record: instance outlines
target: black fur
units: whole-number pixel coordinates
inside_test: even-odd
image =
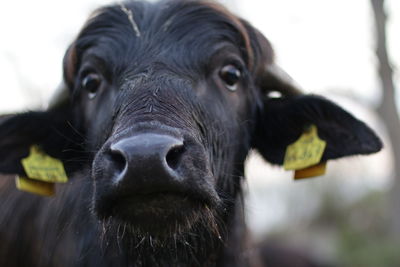
[[[64,60],[64,79],[69,95],[68,102],[46,111],[15,114],[0,120],[0,173],[25,175],[19,161],[28,154],[30,144],[38,144],[49,154],[62,160],[70,177],[69,184],[58,186],[57,197],[49,199],[15,191],[9,177],[0,180],[0,266],[248,266],[256,264],[256,256],[249,251],[243,216],[243,203],[241,189],[244,172],[244,162],[250,149],[257,149],[266,159],[275,164],[282,164],[285,147],[295,140],[308,125],[316,124],[321,136],[328,144],[323,161],[356,154],[366,154],[378,151],[383,146],[371,129],[335,104],[318,96],[299,95],[291,85],[268,72],[273,65],[273,53],[270,43],[247,22],[238,18],[213,2],[170,0],[156,3],[132,2],[101,8],[92,15],[66,53]],[[111,154],[111,147],[122,140],[148,133],[184,139],[184,153],[180,161],[179,173],[184,181],[179,184],[179,193],[168,191],[164,185],[151,194],[131,194],[139,182],[139,175],[132,175],[125,186],[114,186],[111,179],[121,158]],[[235,91],[229,91],[219,74],[225,65],[234,65],[242,74]],[[94,98],[81,86],[89,72],[100,76],[101,82]],[[276,90],[282,92],[282,99],[269,99],[268,92]],[[159,186],[163,177],[149,178],[144,179]]]

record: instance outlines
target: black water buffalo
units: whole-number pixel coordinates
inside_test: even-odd
[[[270,42],[247,22],[233,15],[215,2],[171,0],[154,3],[127,2],[102,8],[94,12],[67,51],[64,60],[64,80],[61,93],[46,111],[34,111],[11,115],[0,120],[0,172],[6,175],[30,176],[20,161],[27,157],[33,144],[44,153],[62,161],[69,178],[68,183],[58,185],[56,197],[46,198],[16,191],[13,179],[0,179],[0,266],[230,266],[248,266],[256,264],[256,255],[249,245],[243,217],[243,197],[241,187],[244,177],[244,162],[250,150],[255,148],[269,163],[282,165],[286,149],[311,125],[317,126],[319,137],[327,142],[321,162],[349,155],[372,153],[381,150],[381,143],[371,129],[335,104],[319,96],[302,94],[277,71]],[[280,97],[272,97],[270,92],[279,92]]]

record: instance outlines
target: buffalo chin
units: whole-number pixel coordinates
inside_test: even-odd
[[[120,231],[137,235],[145,236],[149,235],[161,241],[190,233],[192,232],[192,228],[201,225],[215,229],[215,218],[214,213],[210,207],[205,203],[182,194],[164,193],[155,193],[151,194],[130,196],[120,197],[108,203],[107,208],[102,210],[96,209],[97,213],[105,224],[111,224],[117,227]],[[103,208],[106,205],[98,205]]]
[[[121,198],[113,203],[107,213],[101,213],[100,230],[103,250],[105,254],[114,255],[115,251],[123,251],[128,254],[126,266],[135,266],[138,262],[145,266],[192,266],[194,261],[198,261],[203,258],[214,258],[222,244],[221,230],[224,225],[217,225],[216,221],[221,222],[216,208],[210,208],[203,202],[192,199],[186,196],[162,193],[155,196],[145,196]],[[98,210],[94,209],[99,217]]]

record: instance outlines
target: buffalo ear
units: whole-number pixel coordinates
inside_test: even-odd
[[[26,175],[21,164],[21,159],[27,157],[31,146],[38,145],[48,154],[63,161],[67,173],[74,171],[75,167],[72,159],[76,157],[74,154],[79,150],[78,144],[80,143],[79,135],[73,127],[71,119],[73,114],[68,105],[62,105],[47,111],[34,111],[17,114],[5,115],[0,118],[0,173],[5,174],[13,174]]]
[[[256,102],[258,111],[252,145],[257,149],[266,160],[274,164],[283,164],[287,146],[296,141],[309,126],[316,125],[320,139],[326,140],[326,148],[322,157],[321,161],[359,154],[369,154],[379,151],[382,147],[382,142],[373,131],[365,124],[334,103],[322,97],[314,95],[304,95],[298,88],[290,77],[274,63],[274,56],[272,45],[260,32],[245,21],[243,21],[249,35],[253,54],[253,68],[252,72],[259,95]],[[279,94],[272,97],[274,92]]]
[[[298,95],[293,97],[271,98],[266,97],[263,101],[263,105],[260,109],[254,137],[253,145],[261,154],[266,160],[274,164],[283,164],[283,161],[287,146],[296,141],[308,126],[315,125],[318,131],[318,135],[321,139],[326,141],[327,145],[321,161],[359,154],[370,154],[379,151],[382,147],[382,143],[375,133],[368,126],[334,103],[322,97],[314,95]]]

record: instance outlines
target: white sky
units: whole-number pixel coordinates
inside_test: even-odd
[[[363,103],[374,105],[378,103],[380,95],[374,67],[375,58],[374,53],[372,16],[368,0],[338,0],[332,1],[310,0],[238,0],[232,1],[224,0],[225,3],[233,2],[237,5],[233,9],[262,31],[273,43],[279,64],[308,92],[325,94],[347,95]],[[100,0],[74,0],[64,1],[36,0],[0,1],[0,112],[18,111],[43,106],[61,80],[62,58],[69,43],[78,32],[91,10],[110,1]],[[282,188],[291,183],[290,174],[283,174],[281,170],[268,168],[258,163],[263,168],[250,170],[252,176],[259,177],[258,181],[264,179],[265,173],[272,177],[269,183],[270,193],[259,193],[270,198],[265,199],[274,209],[255,208],[251,210],[264,219],[250,222],[251,226],[257,230],[264,226],[283,222],[287,215],[283,205],[288,205],[276,193],[285,192]],[[400,35],[398,34],[400,26],[400,0],[386,0],[390,17],[389,32],[390,46],[394,65],[398,67],[400,63]],[[377,158],[371,157],[362,161],[350,161],[351,166],[359,166],[358,170],[369,169],[364,166],[374,166],[373,162],[387,158],[387,154]],[[376,168],[372,173],[381,176],[386,176],[391,164],[386,162],[380,170]],[[360,187],[382,186],[382,182],[370,178],[371,183],[364,183]],[[344,175],[364,176],[369,177],[371,173],[361,171],[356,174],[348,173]],[[351,171],[350,163],[342,162],[343,166]],[[396,72],[397,88],[400,84],[399,73]],[[371,117],[360,111],[361,116]],[[352,111],[357,111],[353,104]]]

